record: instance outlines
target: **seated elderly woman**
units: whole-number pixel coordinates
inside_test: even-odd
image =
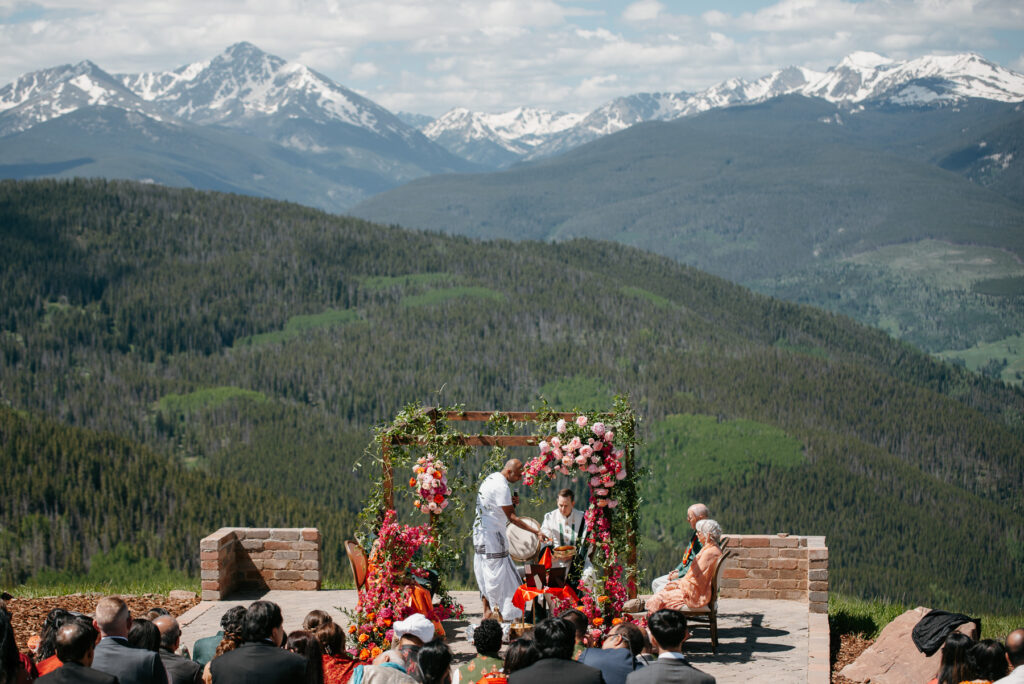
[[[711,586],[718,563],[723,554],[720,545],[722,533],[720,525],[715,520],[705,519],[697,522],[696,531],[702,548],[691,565],[685,576],[680,579],[668,582],[663,589],[646,601],[646,610],[652,613],[663,608],[682,610],[701,608],[711,601]]]

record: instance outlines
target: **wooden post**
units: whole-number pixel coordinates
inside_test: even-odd
[[[386,510],[394,509],[393,475],[393,469],[390,457],[390,438],[386,437],[382,440],[383,484],[385,493],[384,498],[386,509],[380,512],[380,516],[382,520]]]

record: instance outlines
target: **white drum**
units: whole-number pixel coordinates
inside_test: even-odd
[[[517,563],[528,563],[536,560],[540,549],[540,539],[536,534],[523,529],[508,521],[506,530],[509,542],[509,556]],[[537,520],[526,517],[519,518],[539,530],[541,526]]]

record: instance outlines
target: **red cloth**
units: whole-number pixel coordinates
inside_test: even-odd
[[[540,563],[543,564],[546,569],[550,569],[552,564],[552,558],[551,547],[547,547],[543,552],[540,558]]]
[[[322,655],[323,675],[324,684],[346,684],[352,676],[355,669],[360,663],[358,660],[339,656]]]
[[[561,587],[546,587],[541,591],[521,584],[516,591],[512,599],[512,604],[521,610],[525,610],[525,606],[527,601],[531,600],[542,593],[546,593],[564,600],[571,600],[575,602],[579,600],[577,595],[573,589],[569,586]]]
[[[63,666],[63,664],[55,654],[37,663],[36,666],[39,676],[45,675]]]

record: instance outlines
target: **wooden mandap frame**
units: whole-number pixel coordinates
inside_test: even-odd
[[[513,411],[441,411],[435,408],[425,408],[421,411],[434,424],[440,417],[452,422],[490,422],[495,416],[519,423],[536,423],[542,416],[546,419],[557,418],[572,421],[578,414],[570,412],[550,412],[546,413]],[[457,441],[466,446],[515,447],[537,447],[543,438],[535,435],[499,435],[455,433]],[[394,473],[390,455],[391,444],[413,444],[419,441],[415,436],[392,436],[387,434],[381,436],[382,482],[384,493],[384,504],[386,509],[394,509]],[[637,532],[634,526],[627,534],[628,548],[627,562],[629,570],[627,586],[630,599],[637,595]],[[632,445],[624,447],[625,455],[624,461],[629,473],[635,468]],[[432,524],[436,514],[431,512],[430,517]]]

